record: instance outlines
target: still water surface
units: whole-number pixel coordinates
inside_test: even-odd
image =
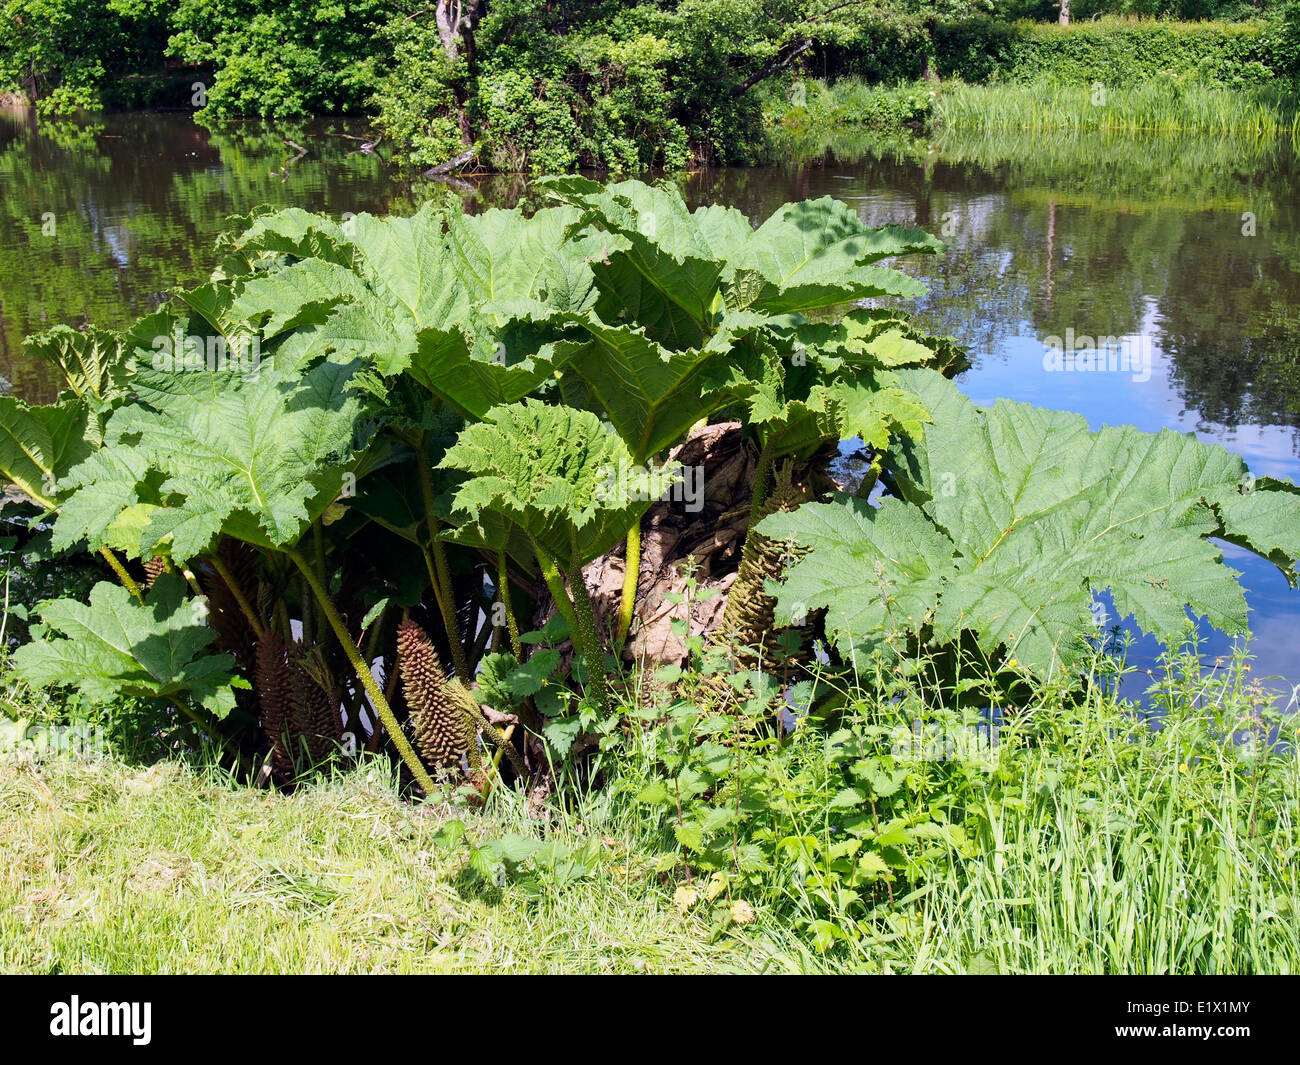
[[[942,138],[934,145],[841,143],[815,153],[814,162],[693,174],[685,184],[690,201],[730,203],[759,220],[788,200],[831,194],[853,205],[867,222],[921,225],[948,241],[947,254],[904,264],[932,288],[913,308],[925,325],[969,344],[975,365],[958,382],[979,403],[1004,397],[1077,411],[1091,422],[1195,432],[1244,456],[1254,473],[1300,478],[1300,167],[1289,145],[1221,140],[1035,136]],[[410,211],[426,198],[465,195],[467,205],[513,204],[528,194],[519,178],[492,178],[471,192],[404,180],[378,156],[359,151],[363,129],[337,120],[211,133],[180,113],[111,115],[76,124],[40,125],[26,113],[0,112],[0,375],[28,399],[51,399],[55,382],[22,355],[23,336],[58,323],[121,327],[155,308],[170,287],[202,281],[211,266],[211,245],[229,218],[263,203],[331,212]],[[1229,563],[1243,572],[1252,611],[1254,670],[1283,692],[1300,682],[1300,597],[1271,566],[1228,546]],[[1112,345],[1093,370],[1085,357],[1053,361],[1053,345],[1071,346]],[[1208,635],[1206,661],[1231,649],[1225,637]],[[1138,648],[1139,664],[1151,664],[1155,649],[1148,643]]]

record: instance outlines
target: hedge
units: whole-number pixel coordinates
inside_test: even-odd
[[[1180,76],[1214,85],[1243,88],[1300,75],[1296,52],[1272,22],[1184,22],[1111,18],[1061,25],[1055,23],[1009,22],[981,19],[936,24],[933,35],[933,70],[941,77],[976,83],[996,81],[1089,85],[1098,81],[1110,86],[1130,85],[1160,75]],[[856,40],[827,49],[812,62],[834,77],[856,77],[875,82],[909,81],[921,76],[926,46],[920,27],[877,26],[864,29]]]

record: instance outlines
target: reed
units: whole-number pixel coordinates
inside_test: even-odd
[[[1125,87],[1053,86],[1045,83],[974,86],[958,83],[945,85],[934,101],[934,124],[955,129],[988,131],[1013,129],[1032,130],[1104,131],[1136,133],[1227,133],[1265,138],[1294,133],[1300,113],[1300,98],[1292,91],[1264,88],[1242,91],[1209,86],[1177,78],[1164,78]]]

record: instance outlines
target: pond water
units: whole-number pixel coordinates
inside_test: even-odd
[[[853,142],[817,146],[813,162],[692,174],[685,189],[692,202],[727,202],[760,219],[786,201],[830,194],[852,204],[868,222],[921,225],[948,241],[946,255],[903,264],[932,288],[913,308],[927,327],[955,336],[970,347],[975,365],[958,382],[978,402],[1004,397],[1078,411],[1096,428],[1106,423],[1194,431],[1243,455],[1254,472],[1300,479],[1300,170],[1289,144],[1258,141],[1062,136],[941,136],[935,144]],[[466,190],[400,179],[380,156],[361,151],[363,128],[337,120],[209,133],[184,113],[109,115],[73,124],[39,124],[25,112],[0,113],[0,374],[25,398],[51,399],[55,382],[23,356],[22,337],[57,323],[123,326],[156,307],[170,287],[202,281],[211,265],[211,245],[230,217],[262,203],[334,212],[410,211],[427,197],[463,195]],[[1300,597],[1270,565],[1228,546],[1229,563],[1242,572],[1252,610],[1254,672],[1285,693],[1300,681]],[[493,178],[465,196],[470,203],[514,203],[527,192],[521,178]],[[1208,663],[1231,650],[1229,640],[1210,633],[1202,649]],[[1054,346],[1101,354],[1053,361]],[[1155,647],[1145,642],[1135,650],[1138,664],[1151,665]]]

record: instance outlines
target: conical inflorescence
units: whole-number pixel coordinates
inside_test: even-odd
[[[410,712],[409,725],[412,740],[424,762],[434,768],[455,766],[471,747],[472,727],[465,711],[448,687],[448,682],[435,648],[426,632],[413,620],[407,619],[400,623],[397,633],[398,665],[405,698]]]
[[[722,619],[712,638],[713,645],[724,645],[735,651],[738,669],[753,669],[761,665],[754,651],[761,648],[763,668],[771,668],[781,650],[779,639],[781,631],[775,623],[776,599],[766,591],[767,581],[780,581],[793,556],[791,543],[771,539],[751,530],[747,536],[736,578],[729,591]],[[790,512],[807,500],[807,493],[794,483],[788,467],[777,474],[772,491],[758,512],[758,521],[777,511]]]
[[[342,718],[337,702],[319,676],[320,669],[309,669],[310,657],[297,644],[287,645],[278,634],[272,633],[264,640],[258,642],[255,653],[254,681],[263,730],[271,746],[272,771],[277,780],[286,781],[295,776],[295,760],[302,758],[315,765],[323,762],[341,741]]]
[[[267,638],[257,643],[255,654],[254,683],[259,706],[262,728],[271,746],[272,769],[275,777],[283,781],[293,776],[292,745],[290,726],[293,714],[293,687],[290,676],[287,648],[278,634],[271,633]]]

